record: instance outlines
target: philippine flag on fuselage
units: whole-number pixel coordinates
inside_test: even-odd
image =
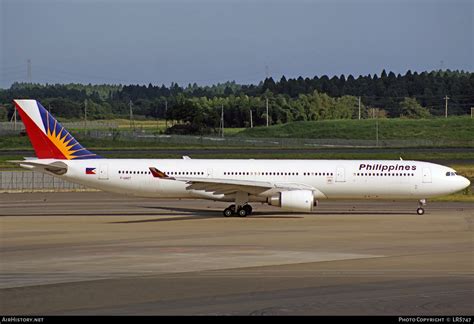
[[[96,174],[96,168],[86,168],[86,169],[85,173],[88,174]]]

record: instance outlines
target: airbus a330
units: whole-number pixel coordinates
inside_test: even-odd
[[[459,175],[452,168],[427,162],[403,160],[267,160],[245,159],[191,159],[187,157],[180,159],[113,159],[103,158],[85,148],[36,100],[14,100],[37,157],[14,162],[24,168],[49,174],[62,179],[89,187],[120,194],[153,198],[190,198],[229,202],[223,213],[226,217],[234,215],[244,217],[252,213],[251,203],[264,203],[294,212],[309,212],[314,210],[319,200],[332,199],[410,199],[418,202],[417,214],[424,214],[424,207],[427,198],[446,195],[459,191],[470,185],[469,180]]]

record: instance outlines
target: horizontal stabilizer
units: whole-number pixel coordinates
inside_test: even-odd
[[[55,160],[49,159],[44,160],[40,159],[35,159],[33,160],[12,160],[7,162],[19,164],[22,167],[29,169],[33,169],[38,168],[43,169],[52,173],[59,175],[65,174],[68,170],[68,166],[63,162]]]

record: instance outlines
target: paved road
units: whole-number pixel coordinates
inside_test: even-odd
[[[223,218],[220,213],[226,204],[203,201],[183,200],[177,201],[130,198],[100,193],[0,194],[0,314],[111,314],[115,315],[202,314],[338,315],[342,314],[421,315],[472,314],[474,310],[474,203],[430,203],[424,216],[416,216],[416,202],[370,201],[324,201],[314,214],[290,214],[268,206],[254,205],[255,215],[245,218]]]

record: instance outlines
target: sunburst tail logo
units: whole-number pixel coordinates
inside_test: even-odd
[[[36,100],[14,100],[15,104],[19,112],[31,142],[38,158],[49,158],[73,160],[74,159],[93,159],[101,157],[87,150]]]

